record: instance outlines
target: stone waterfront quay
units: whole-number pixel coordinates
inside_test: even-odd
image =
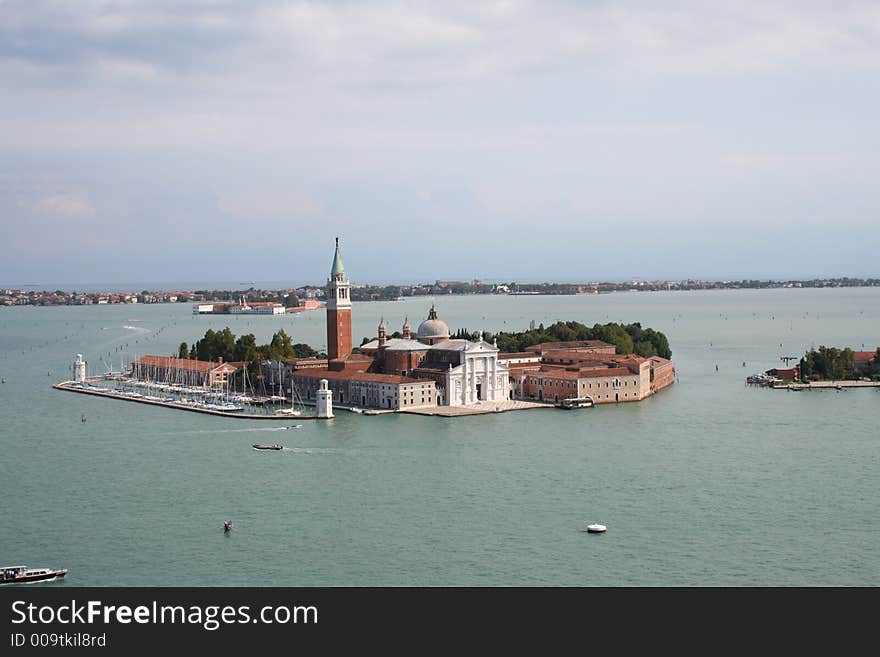
[[[427,408],[417,408],[401,410],[397,412],[413,414],[446,417],[457,417],[471,415],[489,414],[521,410],[555,408],[555,404],[517,400],[507,400],[494,403],[486,403],[477,405],[461,406],[438,406]]]
[[[838,381],[816,381],[805,383],[798,383],[779,381],[774,383],[769,386],[775,389],[790,389],[794,390],[813,389],[831,389],[854,388],[861,388],[880,387],[880,381],[866,381],[840,380]]]

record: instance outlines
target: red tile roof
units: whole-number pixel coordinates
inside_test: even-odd
[[[867,363],[872,361],[877,355],[877,351],[854,351],[854,363]]]
[[[539,371],[531,373],[534,376],[541,376],[545,378],[556,379],[584,379],[614,376],[625,376],[633,374],[630,370],[624,367],[608,367],[606,368],[582,369],[542,369]]]
[[[219,368],[226,368],[232,370],[239,369],[236,365],[228,363],[222,363],[211,361],[204,361],[171,357],[146,355],[138,359],[135,363],[144,366],[186,370],[193,371],[207,372],[215,370]]]
[[[541,343],[527,347],[527,351],[534,351],[539,353],[550,350],[570,350],[578,348],[584,348],[588,347],[597,348],[606,348],[615,346],[600,340],[584,340],[582,341],[572,341],[550,342]]]
[[[373,382],[391,384],[401,384],[430,383],[430,380],[418,379],[396,375],[381,374],[356,371],[335,371],[324,369],[306,369],[293,371],[292,376],[300,378],[346,380],[364,382]]]

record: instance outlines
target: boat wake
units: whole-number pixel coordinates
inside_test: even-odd
[[[122,328],[133,331],[143,333],[151,333],[150,329],[128,325],[123,325],[123,327]]]
[[[336,448],[312,447],[285,447],[284,450],[302,454],[316,455],[329,454],[337,454],[342,453],[347,454],[351,454],[353,450],[348,450]]]
[[[301,429],[303,425],[296,425],[292,426],[272,427],[257,427],[249,428],[227,429],[212,429],[192,430],[166,433],[161,435],[203,434],[235,433],[270,432],[276,432],[297,429]]]

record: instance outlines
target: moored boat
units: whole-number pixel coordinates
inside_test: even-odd
[[[594,406],[594,400],[588,396],[587,397],[577,398],[569,398],[563,399],[559,406],[560,407],[567,410],[583,408],[590,408]]]
[[[24,583],[28,583],[44,581],[50,581],[63,578],[68,573],[67,569],[52,569],[46,568],[36,569],[32,569],[25,566],[14,566],[12,567],[0,567],[0,584]]]

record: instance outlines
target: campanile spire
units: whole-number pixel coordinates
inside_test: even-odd
[[[339,240],[337,236],[335,252],[327,287],[327,340],[328,358],[333,359],[343,358],[352,353],[350,284],[345,273],[339,246]]]

